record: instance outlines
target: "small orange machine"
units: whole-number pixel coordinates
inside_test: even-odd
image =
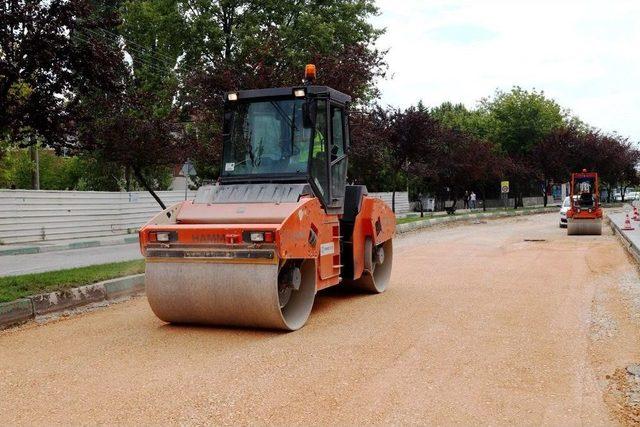
[[[571,180],[570,194],[571,206],[567,213],[567,235],[602,235],[602,209],[600,205],[598,174],[594,172],[589,172],[585,169],[579,173],[572,173]]]
[[[219,184],[200,187],[194,200],[179,203],[158,214],[139,231],[141,250],[146,259],[146,286],[149,305],[159,318],[167,322],[247,326],[294,330],[304,325],[311,311],[317,290],[346,284],[375,294],[384,291],[390,279],[393,253],[392,239],[395,232],[395,215],[382,200],[368,196],[366,186],[346,185],[349,132],[348,109],[351,97],[328,87],[312,85],[316,67],[306,66],[304,85],[298,87],[245,90],[226,94],[223,134],[223,154]]]

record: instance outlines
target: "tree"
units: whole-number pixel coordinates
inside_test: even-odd
[[[121,62],[120,56],[103,43],[86,43],[77,29],[86,26],[112,27],[117,21],[110,13],[99,17],[93,15],[91,4],[82,0],[55,0],[39,1],[13,0],[3,2],[0,11],[0,138],[25,146],[40,142],[58,149],[64,145],[69,137],[69,106],[75,102],[77,92],[96,86],[106,90],[116,90],[118,69]]]
[[[480,140],[488,138],[488,114],[483,109],[477,109],[471,110],[462,104],[453,104],[450,102],[445,102],[440,105],[430,110],[431,114],[445,126],[451,129],[459,131],[471,135]]]
[[[410,107],[405,110],[393,110],[389,112],[388,148],[392,187],[392,207],[395,212],[395,193],[403,177],[407,179],[410,174],[417,174],[423,182],[433,177],[433,169],[429,166],[434,160],[434,140],[440,135],[440,123],[432,117],[428,111],[421,111],[414,107]]]
[[[566,182],[570,173],[570,149],[576,145],[580,138],[580,131],[573,125],[568,125],[553,130],[548,134],[534,143],[530,153],[531,169],[537,172],[536,178],[543,182],[544,194],[544,206],[547,207],[548,197],[548,188],[551,181],[558,182]]]
[[[513,167],[509,158],[500,153],[493,143],[486,140],[473,138],[466,149],[472,156],[471,168],[466,172],[471,176],[472,186],[478,188],[480,192],[480,196],[483,203],[483,210],[486,211],[487,188],[493,186],[495,187],[500,179],[509,173]]]
[[[148,178],[162,167],[171,167],[190,156],[194,147],[188,128],[178,121],[175,110],[167,114],[155,109],[157,102],[149,92],[143,91],[136,92],[132,91],[116,96],[87,98],[82,110],[87,114],[78,121],[78,141],[83,152],[92,152],[97,158],[130,168],[141,185],[148,190],[163,209],[167,208],[154,191],[159,185]]]
[[[354,0],[269,1],[225,0],[214,2],[207,0],[178,0],[189,42],[185,49],[184,64],[201,64],[203,68],[214,69],[223,64],[239,70],[243,64],[249,64],[251,69],[274,68],[280,73],[288,74],[294,69],[299,80],[301,67],[316,55],[330,56],[338,59],[349,47],[363,46],[370,52],[375,52],[373,45],[381,31],[373,27],[369,18],[378,12],[373,0]],[[369,82],[364,90],[373,90],[374,86]],[[255,52],[262,52],[259,56],[255,57]]]
[[[481,111],[487,114],[488,139],[495,143],[509,157],[513,167],[513,179],[515,196],[515,208],[522,204],[522,196],[526,186],[537,178],[539,174],[530,158],[533,147],[555,130],[562,127],[568,114],[553,100],[549,98],[542,92],[525,90],[519,87],[515,87],[509,92],[497,91],[492,98],[482,100],[480,106]]]
[[[392,173],[389,167],[389,152],[388,148],[389,118],[388,111],[378,105],[370,109],[353,111],[350,117],[351,142],[349,150],[349,166],[348,177],[350,181],[359,184],[366,184],[369,191],[387,191],[392,188],[386,184],[391,182]]]
[[[147,0],[143,1],[113,1],[106,10],[118,10],[120,14],[120,25],[115,29],[83,27],[82,32],[87,41],[105,43],[120,52],[122,59],[121,73],[118,78],[122,83],[120,91],[116,93],[97,90],[84,94],[77,113],[83,118],[77,123],[78,137],[77,148],[84,153],[91,153],[98,164],[109,164],[124,175],[124,186],[128,191],[132,186],[132,175],[165,208],[154,190],[166,188],[168,171],[177,164],[184,162],[189,155],[197,151],[189,124],[190,118],[181,112],[177,102],[182,76],[177,70],[187,44],[186,33],[178,0]],[[134,131],[144,132],[134,136]]]
[[[328,85],[352,96],[355,104],[368,102],[376,96],[375,79],[385,75],[384,53],[374,48],[374,43],[381,32],[370,24],[369,19],[377,10],[372,0],[321,0],[284,2],[278,1],[251,2],[238,0],[214,2],[201,0],[178,1],[184,22],[182,27],[187,34],[189,42],[184,49],[183,67],[184,79],[180,89],[180,105],[185,115],[191,118],[196,129],[200,145],[206,145],[207,164],[217,164],[220,154],[220,130],[224,92],[246,88],[259,88],[300,85],[305,63],[315,63],[318,70],[317,84]],[[216,178],[217,168],[207,167],[209,178]]]
[[[216,174],[221,142],[220,130],[223,91],[240,88],[291,85],[299,81],[304,63],[315,61],[320,69],[319,83],[329,84],[352,95],[355,100],[369,100],[376,95],[373,79],[384,74],[383,53],[375,49],[374,42],[381,33],[368,20],[377,10],[372,0],[342,0],[295,2],[224,0],[216,2],[200,0],[45,0],[32,2],[16,0],[3,4],[0,25],[2,40],[0,82],[2,113],[0,120],[0,139],[29,144],[38,142],[60,149],[64,146],[95,157],[100,164],[110,163],[148,182],[151,171],[182,161],[189,152],[212,179]],[[133,131],[146,132],[134,138]]]
[[[599,130],[591,129],[581,133],[579,137],[570,148],[569,164],[572,171],[578,171],[585,169],[598,172],[602,186],[607,188],[609,200],[614,188],[620,186],[622,195],[626,192],[627,186],[636,185],[638,179],[636,170],[640,157],[640,153],[629,140],[616,134],[608,134]]]

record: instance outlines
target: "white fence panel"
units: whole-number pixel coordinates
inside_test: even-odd
[[[411,207],[408,196],[408,192],[395,192],[395,214],[403,214],[409,212],[411,209]],[[392,203],[393,193],[391,192],[380,192],[378,193],[369,193],[370,196],[378,198],[382,200],[391,207]]]
[[[138,228],[159,211],[160,207],[148,192],[96,192],[62,191],[0,190],[0,244],[111,236],[137,232]],[[183,190],[172,192],[157,192],[167,206],[185,199]],[[193,198],[196,192],[189,192],[187,198]]]
[[[159,211],[160,207],[148,192],[100,192],[17,190],[0,190],[0,244],[36,242],[67,239],[100,237],[120,235],[137,232],[137,229]],[[157,193],[167,207],[185,199],[184,191],[164,191]],[[396,195],[396,213],[402,213],[409,211],[408,193],[399,191]],[[371,196],[380,198],[391,206],[391,193],[370,193]],[[188,192],[187,199],[193,199],[196,192]]]

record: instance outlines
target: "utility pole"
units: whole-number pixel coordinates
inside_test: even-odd
[[[198,175],[190,159],[186,159],[188,160],[182,165],[181,172],[185,179],[185,200],[187,200],[188,194],[189,185],[189,181],[190,177]]]
[[[39,165],[39,152],[37,146],[33,145],[30,148],[30,152],[31,160],[33,164],[32,173],[32,189],[37,190],[41,189],[40,188]]]

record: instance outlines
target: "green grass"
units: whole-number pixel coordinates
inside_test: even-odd
[[[437,215],[437,216],[430,213],[429,214],[425,213],[423,217],[417,216],[413,216],[401,218],[397,219],[397,224],[400,224],[413,222],[422,220],[426,220],[434,218],[442,218],[454,216],[466,216],[469,214],[465,212],[466,213],[456,213],[453,215]]]
[[[397,219],[397,224],[402,224],[407,223],[434,218],[438,218],[449,217],[453,215],[435,215],[431,212],[425,212],[422,218],[419,214]],[[499,208],[488,208],[486,213],[506,211],[507,212],[516,212],[512,207],[505,208],[501,207]],[[462,217],[467,216],[470,214],[479,214],[483,213],[481,208],[471,212],[457,212],[452,216],[457,216]],[[542,209],[542,207],[519,207],[518,210],[525,211],[531,210]],[[553,205],[549,204],[548,207],[556,207]]]
[[[0,277],[0,302],[7,302],[24,297],[41,293],[50,292],[86,285],[110,279],[144,272],[144,260],[128,261],[48,272],[6,277]]]
[[[397,224],[401,224],[413,222],[423,220],[427,220],[434,217],[433,215],[429,215],[425,213],[424,217],[416,216],[412,216],[401,218],[397,218],[396,222]]]

